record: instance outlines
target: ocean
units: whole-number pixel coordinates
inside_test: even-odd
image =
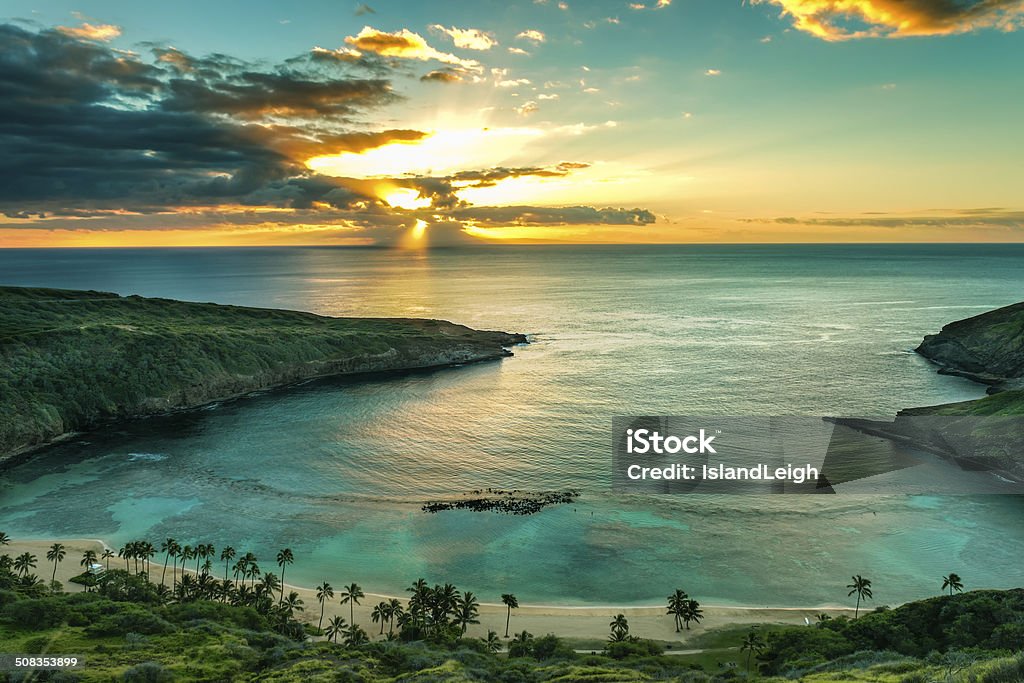
[[[825,415],[890,416],[901,408],[978,398],[983,387],[938,373],[911,349],[945,323],[1018,301],[1024,279],[1024,245],[775,246],[501,246],[425,251],[325,248],[0,250],[0,284],[92,289],[197,301],[304,310],[326,315],[443,318],[478,328],[528,333],[532,342],[504,361],[384,377],[323,380],[175,415],[131,422],[56,444],[0,475],[0,529],[16,538],[100,538],[115,546],[136,538],[212,543],[255,552],[268,572],[279,547],[291,547],[296,557],[287,579],[300,585],[359,583],[365,590],[399,593],[416,578],[456,584],[490,602],[511,591],[525,604],[658,604],[677,586],[707,604],[819,605],[844,603],[851,574],[872,578],[876,604],[894,604],[939,593],[942,575],[957,572],[968,588],[1024,586],[1024,497],[989,495],[642,496],[611,493],[610,425],[615,415]],[[523,490],[580,489],[580,500],[526,517],[461,511],[425,514],[417,503],[438,496],[491,487]]]

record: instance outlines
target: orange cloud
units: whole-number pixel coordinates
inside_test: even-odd
[[[345,43],[360,51],[374,53],[382,56],[424,61],[435,60],[444,63],[456,65],[466,69],[477,70],[481,68],[479,63],[473,60],[463,59],[449,53],[443,53],[430,46],[422,36],[406,29],[391,33],[378,30],[366,25],[356,36],[345,37]]]
[[[103,42],[108,42],[120,36],[122,32],[121,27],[111,24],[92,24],[84,21],[80,27],[74,27],[58,26],[57,30],[64,34],[78,39],[91,40]]]
[[[1012,31],[1024,26],[1024,3],[1020,0],[969,0],[965,2],[952,2],[948,0],[751,0],[755,4],[771,4],[780,6],[783,15],[791,17],[795,28],[828,41],[836,41],[873,37],[898,37],[946,35],[964,33],[986,28]]]

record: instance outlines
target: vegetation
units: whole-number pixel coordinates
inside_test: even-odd
[[[67,432],[89,428],[105,421],[189,407],[321,375],[390,370],[450,364],[508,355],[503,347],[526,340],[520,335],[479,331],[437,320],[329,318],[306,313],[154,299],[90,291],[0,287],[0,457],[47,441]],[[199,553],[199,561],[213,558]]]
[[[87,681],[620,681],[670,680],[699,682],[727,681],[742,677],[765,680],[922,682],[963,680],[981,683],[1024,681],[1024,590],[957,592],[963,581],[955,573],[944,576],[942,589],[950,594],[890,609],[880,608],[858,619],[822,618],[812,627],[763,626],[709,631],[688,643],[696,652],[667,656],[664,644],[635,638],[623,613],[611,620],[609,639],[599,654],[581,654],[555,635],[536,636],[523,630],[505,642],[494,630],[479,638],[466,637],[467,625],[477,623],[478,598],[449,584],[430,586],[421,578],[408,587],[409,600],[385,599],[373,606],[373,622],[380,624],[375,641],[355,622],[351,606],[365,595],[357,584],[346,585],[336,603],[350,605],[350,620],[335,614],[324,623],[324,606],[336,596],[327,580],[316,589],[321,612],[310,615],[317,628],[303,624],[305,606],[295,591],[282,593],[281,582],[273,573],[261,573],[254,553],[242,553],[233,567],[234,578],[217,579],[211,571],[215,549],[205,544],[185,547],[167,538],[162,566],[149,565],[157,550],[145,540],[128,543],[118,552],[125,566],[75,577],[88,591],[65,594],[59,582],[46,583],[33,574],[35,555],[0,555],[0,639],[6,651],[34,654],[77,653],[88,661],[84,669],[54,673],[38,672],[34,680]],[[669,611],[680,630],[686,622],[686,603],[695,602],[681,589],[669,597]],[[514,595],[505,593],[506,621],[519,602]],[[88,550],[79,564],[92,569],[97,553]],[[189,571],[172,573],[169,586],[164,567],[172,563]],[[854,583],[869,593],[870,581],[854,576]],[[0,532],[0,547],[10,543],[7,535]],[[226,564],[236,555],[221,552]],[[60,554],[51,546],[52,562]]]

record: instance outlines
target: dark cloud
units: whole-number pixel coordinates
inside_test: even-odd
[[[771,4],[780,7],[783,14],[791,17],[796,28],[826,40],[835,41],[861,38],[948,35],[990,28],[1011,32],[1024,26],[1024,4],[1019,0],[753,0],[754,4]]]
[[[899,229],[905,228],[990,228],[1024,230],[1024,212],[1007,210],[998,208],[979,208],[951,211],[940,210],[913,215],[892,214],[881,212],[872,212],[854,216],[801,217],[753,218],[741,219],[741,222],[750,223],[828,227],[869,227]]]
[[[300,161],[303,154],[344,150],[357,151],[394,141],[418,139],[423,134],[415,131],[355,132],[343,129],[349,115],[378,107],[395,98],[387,80],[306,75],[291,67],[260,72],[248,64],[220,54],[197,59],[172,48],[155,48],[153,62],[54,30],[30,31],[11,25],[0,25],[0,172],[6,180],[0,187],[0,209],[9,215],[114,208],[145,212],[169,206],[231,202],[252,203],[260,196],[292,197],[303,206],[342,184],[337,179],[314,178]],[[275,121],[316,116],[316,125],[255,125],[271,114]]]
[[[510,225],[537,226],[550,225],[647,225],[655,222],[656,218],[649,210],[638,208],[631,209],[617,208],[598,208],[586,206],[554,207],[511,206],[506,207],[473,207],[459,208],[451,213],[455,219],[483,225],[503,226]]]
[[[442,176],[374,179],[335,178],[315,173],[304,164],[311,157],[345,152],[358,153],[388,144],[418,142],[427,133],[411,129],[366,130],[357,123],[397,98],[386,75],[395,73],[380,55],[318,49],[276,65],[257,65],[222,54],[195,56],[169,46],[147,44],[143,55],[114,49],[91,34],[0,24],[0,187],[0,213],[10,218],[1,228],[30,228],[126,230],[199,229],[215,225],[254,229],[273,224],[321,230],[326,226],[382,244],[393,243],[419,220],[428,223],[433,243],[456,243],[470,238],[462,232],[467,225],[646,224],[655,220],[648,210],[582,207],[473,207],[458,198],[460,188],[490,186],[512,177],[562,177],[587,165],[570,161],[551,167],[501,167]],[[438,55],[411,33],[383,34],[366,30],[360,36],[387,54],[383,41],[403,40],[402,58]],[[389,207],[380,196],[381,186],[413,189],[433,201],[429,209],[410,211]]]

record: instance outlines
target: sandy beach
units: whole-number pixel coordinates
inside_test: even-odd
[[[696,636],[710,630],[731,625],[770,623],[801,625],[823,612],[836,616],[853,613],[853,609],[840,607],[774,607],[701,605],[704,615],[703,622],[677,634],[671,617],[666,614],[663,606],[640,607],[531,605],[523,604],[512,612],[510,634],[524,630],[536,635],[552,633],[564,638],[605,640],[608,636],[610,619],[621,612],[628,618],[631,633],[639,637],[685,644]],[[0,551],[13,557],[27,551],[37,556],[36,574],[48,582],[53,572],[53,565],[46,560],[46,552],[55,541],[65,544],[67,556],[57,567],[56,579],[62,582],[66,591],[75,592],[83,589],[68,580],[84,571],[80,563],[84,551],[92,548],[99,556],[105,546],[102,541],[93,539],[35,540],[13,540]],[[470,636],[484,636],[490,629],[504,636],[506,609],[501,603],[481,602],[478,623],[467,630]],[[372,592],[368,586],[362,586],[366,596],[354,609],[354,620],[374,638],[379,637],[381,624],[372,622],[371,611],[376,603],[391,597],[407,600],[408,594],[395,596]],[[305,604],[304,620],[316,624],[321,616],[315,588],[286,584],[286,589],[298,592]],[[324,606],[324,624],[333,615],[338,614],[349,620],[350,606],[338,603],[342,583],[331,581],[336,597]],[[163,567],[161,555],[152,560],[152,578],[158,583]],[[124,568],[124,560],[116,557],[110,559],[110,568]],[[214,562],[214,575],[222,579],[223,566]],[[168,566],[166,580],[170,585],[173,571]],[[279,573],[275,565],[271,571]]]

